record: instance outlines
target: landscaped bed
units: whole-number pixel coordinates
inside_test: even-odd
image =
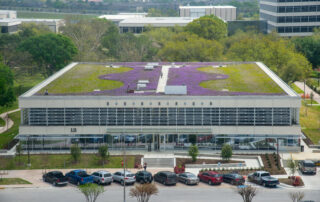
[[[279,178],[279,182],[282,183],[292,186],[293,186],[293,182],[295,182],[291,179],[287,178]],[[300,186],[304,186],[304,183],[302,179],[300,177],[300,184],[299,185],[295,185],[299,187]]]
[[[285,175],[286,173],[286,172],[282,166],[281,168],[280,160],[280,156],[276,155],[278,154],[272,153],[274,154],[266,154],[260,155],[261,158],[264,165],[264,170],[269,172],[272,175]]]
[[[0,178],[0,185],[10,185],[25,184],[33,184],[23,179],[19,178]]]
[[[82,154],[79,162],[75,162],[72,160],[70,155],[66,154],[43,154],[39,155],[30,155],[31,167],[27,166],[28,159],[28,155],[22,155],[19,162],[19,155],[14,158],[0,158],[0,169],[10,170],[23,169],[54,169],[75,168],[121,168],[122,166],[123,156],[111,156],[102,167],[102,162],[100,157],[94,154]],[[135,164],[140,164],[141,155],[127,155],[126,164],[127,168],[134,168]]]

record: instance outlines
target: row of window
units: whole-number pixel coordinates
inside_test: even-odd
[[[262,1],[275,2],[282,2],[280,3],[287,2],[320,2],[319,0],[264,0]]]
[[[277,27],[277,32],[280,33],[298,33],[309,32],[313,32],[316,27],[317,26],[288,26],[286,27]]]
[[[263,4],[261,4],[260,7],[263,10],[280,13],[287,13],[304,12],[315,12],[320,11],[320,5],[315,5],[297,6],[275,6]]]
[[[188,126],[195,125],[290,125],[291,121],[290,108],[32,108],[28,110],[26,109],[22,112],[27,115],[24,124],[33,125],[97,125],[122,126],[138,126],[147,125],[151,126],[170,125],[184,125]]]

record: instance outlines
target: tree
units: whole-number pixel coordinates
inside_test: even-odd
[[[68,37],[58,34],[48,33],[50,34],[45,34],[37,36],[31,37],[24,41],[20,46],[20,50],[29,52],[33,58],[33,59],[42,69],[42,73],[46,76],[48,76],[60,69],[69,63],[76,54],[77,53],[77,49],[73,43]]]
[[[86,202],[95,202],[97,200],[98,196],[104,192],[104,188],[103,187],[96,184],[90,183],[82,185],[81,184],[78,188],[81,193],[85,196],[86,200]]]
[[[109,34],[109,30],[110,28],[113,34],[112,37],[117,36],[118,32],[117,34],[114,30],[118,30],[112,22],[105,19],[93,19],[91,20],[75,18],[71,18],[66,21],[66,25],[61,28],[63,35],[70,37],[74,43],[78,50],[78,53],[75,60],[82,61],[106,61],[108,52],[102,48],[109,48],[107,47],[102,47],[102,39]],[[114,43],[117,44],[116,37]]]
[[[257,190],[256,188],[249,185],[250,186],[246,186],[244,187],[238,188],[237,193],[240,194],[243,200],[243,202],[252,202],[252,200],[256,195],[257,194]]]
[[[20,159],[21,161],[22,146],[20,142],[16,145],[16,153],[18,156],[18,160],[19,166],[21,164]]]
[[[248,33],[244,33],[238,32],[237,34],[227,39],[227,43],[230,47],[227,52],[227,56],[229,60],[238,61],[261,61],[265,63],[270,69],[276,73],[286,82],[292,82],[298,80],[302,80],[308,77],[311,71],[311,66],[306,58],[302,54],[298,53],[288,39],[283,38],[279,37],[276,33],[272,33],[268,35],[258,34],[250,32]],[[241,36],[237,36],[238,33]]]
[[[102,165],[103,167],[105,163],[105,159],[106,160],[109,158],[108,145],[102,145],[104,146],[100,146],[98,150],[100,156],[102,160]]]
[[[80,160],[81,154],[81,148],[77,145],[79,144],[74,144],[76,145],[72,145],[70,149],[71,156],[74,161],[77,162],[78,162],[79,158]]]
[[[224,144],[221,151],[221,156],[223,160],[229,161],[229,160],[232,156],[232,147],[230,145],[226,144]]]
[[[130,196],[132,197],[136,197],[137,201],[140,202],[148,202],[151,196],[153,195],[157,195],[158,191],[158,189],[154,183],[147,183],[145,184],[141,184],[137,185],[136,184],[134,188],[131,188],[130,192]]]
[[[15,97],[13,89],[13,74],[9,67],[0,62],[0,106],[7,106],[14,102],[16,98]]]
[[[220,60],[222,56],[223,49],[222,45],[218,42],[214,40],[209,40],[202,38],[198,37],[197,35],[184,32],[174,34],[170,41],[167,41],[164,46],[160,49],[158,53],[158,57],[162,60],[167,61],[209,61]]]
[[[199,154],[199,151],[197,146],[193,144],[193,146],[192,144],[189,148],[189,149],[188,153],[190,157],[191,156],[193,162],[194,162],[196,161]]]
[[[314,93],[312,91],[310,94],[311,108],[312,106],[313,101],[314,97]]]
[[[297,166],[298,166],[296,162],[292,159],[292,156],[291,159],[288,160],[288,167],[290,170],[291,175],[294,176],[294,174],[295,174],[297,170]]]
[[[293,202],[299,202],[303,200],[301,199],[303,199],[305,195],[304,192],[300,191],[295,191],[297,192],[293,192],[289,193],[289,196],[292,201]]]
[[[220,40],[226,37],[227,35],[227,24],[222,21],[222,20],[215,16],[211,15],[212,16],[204,16],[194,20],[188,24],[185,28],[185,31],[198,35],[200,37],[210,40]]]

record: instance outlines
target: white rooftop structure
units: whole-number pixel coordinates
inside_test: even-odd
[[[7,18],[3,19],[0,19],[0,26],[12,26],[21,24],[21,21],[17,19],[14,19]]]
[[[214,15],[226,21],[236,20],[236,7],[227,5],[221,5],[217,6],[180,6],[179,9],[180,13],[180,17],[201,17],[207,15]]]
[[[17,18],[17,12],[12,10],[0,10],[0,19],[3,18],[9,18],[13,19]]]
[[[123,20],[128,19],[130,19],[143,18],[147,16],[147,13],[118,13],[120,14],[112,15],[102,15],[98,17],[101,18],[109,20],[113,22],[118,23]]]
[[[144,17],[146,18],[126,19],[124,20],[119,23],[119,27],[144,27],[148,26],[157,27],[173,27],[177,25],[180,26],[185,26],[197,18],[189,17]]]

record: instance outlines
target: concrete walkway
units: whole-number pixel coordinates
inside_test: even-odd
[[[309,86],[305,85],[305,93],[309,95],[311,94],[311,91],[314,95],[314,100],[320,104],[320,95],[311,89]],[[303,91],[304,91],[304,83],[302,82],[297,81],[293,83],[295,84],[295,85]]]
[[[1,127],[0,128],[0,134],[3,133],[11,128],[14,124],[14,122],[9,118],[7,118],[8,114],[14,113],[15,112],[20,111],[20,109],[16,109],[14,110],[0,114],[0,118],[4,120],[5,122],[5,126]]]

